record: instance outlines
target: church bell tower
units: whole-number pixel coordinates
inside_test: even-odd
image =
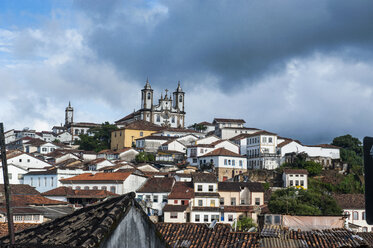
[[[72,107],[71,106],[70,100],[69,103],[68,107],[66,107],[65,112],[65,126],[69,126],[68,125],[73,123],[73,111],[74,111]]]
[[[147,77],[147,79],[146,84],[142,90],[142,101],[141,108],[144,109],[152,109],[153,103],[153,89],[152,89]]]
[[[180,81],[178,81],[178,86],[175,92],[173,92],[173,107],[183,113],[184,111],[184,98],[185,94],[182,90],[181,86],[180,85]]]

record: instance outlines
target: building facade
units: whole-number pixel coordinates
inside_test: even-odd
[[[132,113],[121,119],[115,122],[119,127],[121,127],[136,120],[142,120],[150,122],[161,126],[174,127],[184,128],[185,124],[185,111],[184,107],[185,97],[185,93],[182,89],[179,81],[177,89],[173,93],[169,95],[167,88],[165,91],[165,95],[161,94],[158,104],[154,104],[153,99],[153,90],[148,80],[147,80],[145,85],[141,92],[141,109]]]

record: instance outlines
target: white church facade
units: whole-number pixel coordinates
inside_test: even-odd
[[[184,109],[185,93],[183,92],[179,81],[177,89],[173,93],[169,95],[166,88],[164,97],[162,93],[157,105],[153,101],[153,90],[148,80],[147,80],[145,85],[141,92],[141,109],[132,113],[121,119],[115,122],[118,127],[122,127],[136,120],[142,120],[146,121],[162,126],[177,128],[184,128],[185,124],[185,111]]]

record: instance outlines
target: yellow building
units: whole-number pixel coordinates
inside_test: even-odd
[[[162,127],[146,121],[141,120],[137,120],[128,124],[124,127],[114,131],[111,134],[111,149],[113,150],[117,150],[129,147],[132,147],[135,143],[136,145],[136,139],[148,136],[156,132],[161,131]]]

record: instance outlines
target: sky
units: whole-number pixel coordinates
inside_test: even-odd
[[[360,138],[373,135],[373,1],[359,0],[233,0],[130,0],[78,0],[5,0],[0,3],[0,122],[4,122],[5,130],[28,127],[40,131],[49,129],[64,122],[64,110],[70,100],[74,110],[74,122],[113,122],[140,108],[141,90],[144,86],[147,76],[155,94],[155,103],[164,89],[175,90],[179,80],[185,93],[186,124],[204,121],[212,122],[214,118],[243,118],[246,122],[245,126],[263,129],[310,144],[331,143],[334,137],[347,134]]]

